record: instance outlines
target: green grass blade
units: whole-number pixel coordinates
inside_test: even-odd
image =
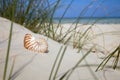
[[[12,20],[10,29],[9,38],[7,51],[5,63],[4,72],[3,76],[3,80],[6,80],[7,71],[9,58],[10,50],[11,45],[12,35],[13,25],[14,17],[15,5],[12,9]],[[14,0],[14,5],[16,1],[17,0]]]
[[[92,48],[88,51],[87,52],[78,62],[77,62],[75,66],[64,73],[60,78],[60,80],[64,80],[62,79],[68,80],[70,76],[74,71],[78,66],[79,68],[79,64],[87,57],[87,55],[91,52]]]
[[[53,73],[54,70],[57,63],[57,61],[60,55],[61,51],[63,47],[64,46],[61,46],[58,53],[54,63],[52,68],[51,71],[49,78],[49,80],[51,80]]]
[[[115,50],[106,57],[100,64],[97,68],[96,71],[100,70],[98,69],[102,70],[110,59],[114,56],[114,55],[119,49],[119,45]],[[115,62],[114,66],[114,68],[116,64],[117,65]],[[119,56],[119,55],[118,54],[118,56]]]
[[[120,55],[120,45],[119,45],[116,52],[114,53],[118,55],[116,56],[115,57],[115,61],[113,67],[113,69],[116,69],[119,59]]]
[[[57,74],[62,61],[66,50],[67,48],[67,46],[65,46],[65,47],[62,53],[61,52],[62,56],[61,54],[59,61],[57,66],[56,64],[57,68],[57,70],[56,68],[55,73],[53,77],[53,80],[55,80]]]
[[[11,75],[12,75],[15,63],[16,56],[15,56],[11,67],[10,72],[8,79],[9,80],[11,79]]]
[[[7,71],[8,65],[9,56],[11,43],[12,35],[13,23],[12,21],[11,25],[9,37],[9,40],[8,45],[6,58],[5,63],[4,71],[3,80],[7,79],[6,78]]]
[[[57,74],[59,69],[64,56],[65,52],[67,48],[67,46],[65,46],[63,52],[61,52],[63,48],[63,46],[61,46],[61,47],[56,58],[51,71],[50,75],[49,80],[55,80]],[[53,75],[53,79],[52,77]]]
[[[95,80],[99,80],[95,74],[94,74],[93,70],[92,70],[90,65],[88,63],[86,59],[83,60],[85,61],[87,68],[88,66],[88,69],[93,77],[94,79]]]
[[[76,64],[71,70],[67,77],[66,76],[66,80],[68,80],[71,75],[73,72],[79,65],[90,53],[92,51],[93,47],[88,51],[87,52]]]

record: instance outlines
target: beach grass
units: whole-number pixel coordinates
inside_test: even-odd
[[[6,57],[5,60],[6,58],[5,63],[3,76],[3,80],[6,80],[7,70],[8,70],[9,58],[10,50],[12,37],[13,24],[14,20],[14,16],[15,10],[16,0],[14,0],[13,6],[14,5],[12,8],[12,12],[10,13],[12,13],[10,18],[11,18],[12,21],[11,22],[10,30],[9,34],[9,38],[7,52]],[[13,67],[12,69],[11,67],[11,71],[9,75],[11,75]]]
[[[10,32],[8,45],[6,57],[4,70],[3,80],[6,80],[7,71],[8,67],[9,60],[10,48],[12,35],[13,23],[12,21],[11,25]]]
[[[43,1],[27,0],[29,1],[19,0],[15,0],[16,2],[16,4],[13,4],[14,0],[5,0],[7,1],[1,0],[0,5],[1,5],[0,8],[0,16],[4,17],[11,20],[11,16],[10,12],[12,12],[12,8],[15,7],[14,16],[14,22],[18,23],[25,26],[27,28],[36,33],[38,33],[46,36],[52,39],[61,43],[67,44],[67,42],[71,39],[72,39],[73,34],[72,36],[72,34],[74,30],[75,32],[77,28],[82,15],[87,11],[89,6],[93,4],[93,2],[92,2],[85,7],[80,13],[78,18],[76,18],[75,22],[72,23],[72,24],[69,28],[67,32],[63,33],[63,25],[62,27],[61,22],[68,10],[74,1],[75,0],[71,0],[69,4],[65,6],[67,7],[65,9],[64,11],[57,24],[58,25],[54,25],[54,15],[57,9],[61,8],[62,2],[61,0],[56,0],[52,2],[48,0]],[[74,41],[77,42],[83,43],[78,40],[80,39],[74,39],[78,41]],[[73,28],[71,27],[74,23],[75,25],[75,27]],[[85,34],[86,33],[82,34],[79,36],[84,36]],[[80,38],[82,37],[77,36]],[[56,32],[60,31],[59,32],[59,33]],[[76,38],[78,37],[73,37]],[[71,36],[69,36],[70,34]],[[40,4],[37,4],[38,3]]]
[[[63,59],[65,52],[67,48],[67,46],[61,46],[61,47],[58,53],[52,68],[51,71],[49,78],[49,80],[55,80],[58,73],[59,69],[61,65],[61,63]],[[62,50],[63,50],[63,51],[62,52]]]
[[[100,64],[97,68],[96,71],[103,70],[104,68],[111,58],[114,58],[112,66],[113,69],[116,69],[119,59],[120,55],[119,57],[120,51],[120,44],[116,49],[107,56],[105,58]]]
[[[68,80],[74,71],[80,64],[87,56],[88,55],[89,55],[92,49],[92,48],[84,54],[82,58],[80,58],[76,64],[70,69],[63,74],[60,78],[59,80],[64,80],[62,79]]]
[[[13,60],[13,61],[10,71],[9,75],[8,80],[11,80],[11,77],[13,73],[14,65],[15,67],[16,55]]]
[[[68,9],[69,9],[72,4],[74,0],[71,0],[69,6],[68,4],[64,12],[56,26],[54,24],[54,16],[55,12],[60,6],[60,4],[61,0],[57,0],[54,2],[49,2],[49,0],[46,0],[42,2],[41,0],[40,1],[30,0],[28,2],[28,4],[26,4],[26,0],[1,0],[0,3],[0,16],[4,17],[11,20],[11,26],[10,30],[8,46],[7,51],[4,70],[3,80],[6,80],[7,71],[8,67],[9,60],[10,48],[12,37],[13,22],[15,22],[25,26],[27,28],[36,33],[38,33],[46,36],[65,45],[67,45],[69,41],[73,38],[75,39],[72,41],[73,45],[73,48],[77,48],[78,50],[77,52],[79,53],[83,48],[83,47],[89,39],[89,32],[94,24],[95,24],[97,20],[83,32],[75,32],[78,27],[79,22],[81,18],[80,17],[80,16],[85,14],[88,9],[89,6],[93,4],[93,2],[92,2],[84,8],[75,22],[73,22],[71,26],[74,24],[75,24],[75,28],[69,27],[70,28],[66,31],[68,32],[63,33],[63,28],[61,24],[61,22]],[[50,73],[49,80],[55,80],[60,68],[62,61],[64,57],[65,52],[67,48],[67,46],[63,47],[62,45],[57,55],[54,63]],[[118,66],[117,65],[119,59],[120,49],[120,44],[114,51],[103,60],[96,70],[97,71],[104,68],[107,63],[113,56],[117,51],[117,56],[115,57],[113,65],[113,69],[114,69]],[[64,80],[68,80],[76,68],[78,68],[81,62],[89,55],[93,48],[94,47],[90,48],[89,49],[83,57],[70,69],[62,75],[59,79],[61,80],[66,79]],[[10,80],[13,70],[15,62],[15,60],[14,59],[12,66],[11,64],[11,69],[10,71],[8,80]],[[96,79],[97,79],[95,75],[92,76]],[[33,4],[35,3],[40,3],[38,4]],[[11,12],[12,14],[12,15],[10,14]],[[56,32],[59,31],[59,33]],[[95,13],[94,11],[93,14]],[[42,5],[39,5],[40,4]],[[92,72],[91,73],[92,75]]]

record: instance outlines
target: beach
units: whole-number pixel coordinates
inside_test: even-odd
[[[12,39],[10,51],[8,68],[7,73],[7,77],[9,77],[11,66],[15,58],[15,63],[13,71],[11,78],[11,80],[48,80],[50,75],[50,73],[57,55],[62,45],[63,47],[62,51],[66,45],[63,44],[53,40],[41,34],[37,34],[32,32],[24,27],[16,23],[14,23],[13,26]],[[115,23],[110,24],[106,23],[107,24],[99,24],[95,23],[91,28],[88,36],[90,36],[89,39],[90,39],[84,47],[83,51],[80,51],[78,54],[76,48],[73,48],[72,44],[69,43],[65,52],[60,68],[59,68],[56,80],[60,80],[58,79],[68,70],[75,66],[75,65],[86,53],[89,49],[91,45],[95,45],[94,49],[92,50],[95,52],[92,52],[80,63],[78,68],[74,70],[73,74],[70,76],[69,80],[97,80],[95,79],[102,80],[119,80],[120,74],[120,67],[119,69],[120,64],[120,60],[119,60],[117,69],[116,70],[112,69],[111,66],[113,60],[110,60],[107,65],[104,69],[96,72],[95,71],[98,66],[102,61],[104,57],[115,49],[120,43],[120,24],[113,24]],[[4,69],[5,60],[8,42],[9,37],[9,33],[11,22],[11,21],[4,18],[0,17],[0,80],[2,80]],[[30,51],[24,48],[24,46],[23,42],[25,34],[27,34],[27,33],[31,34],[36,37],[40,37],[44,38],[47,42],[48,44],[48,48],[49,52],[47,53],[42,53],[42,54]],[[83,31],[87,29],[91,24],[86,25],[80,24],[76,25],[79,26],[75,31],[76,32]],[[61,33],[65,33],[70,27],[71,23],[63,23],[65,24],[61,24],[63,28],[63,32]],[[59,34],[59,31],[56,33]],[[71,42],[73,38],[72,38],[70,42]],[[74,28],[74,24],[73,27],[71,28]]]
[[[84,46],[86,50],[87,47],[88,49],[90,45],[91,48],[91,45],[95,45],[94,51],[95,49],[98,53],[99,51],[105,53],[105,54],[109,53],[115,49],[120,43],[119,36],[120,38],[120,26],[119,28],[120,23],[120,19],[118,18],[84,18],[80,19],[78,23],[74,23],[76,19],[74,18],[67,18],[62,20],[64,22],[61,22],[62,29],[62,33],[64,33],[64,34],[68,32],[69,31],[73,31],[71,32],[70,33],[66,39],[70,36],[72,35],[73,37],[68,42],[69,45],[73,45],[73,43],[75,39],[74,35],[75,36],[79,36],[79,34],[84,34],[85,30],[86,32],[88,28],[88,40],[86,40],[86,45]],[[55,22],[57,23],[55,24],[56,26],[59,20],[56,19]],[[60,34],[60,30],[61,28],[59,29],[58,30],[57,34]],[[85,40],[84,37],[83,40]]]

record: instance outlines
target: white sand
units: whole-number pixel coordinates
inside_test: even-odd
[[[93,24],[95,25],[90,24],[85,25],[79,24],[78,23],[76,30],[73,31],[80,32],[84,33],[91,25],[92,25],[91,29],[89,29],[89,33],[88,35],[90,39],[87,43],[91,45],[92,44],[96,45],[95,50],[96,48],[96,52],[98,50],[102,51],[107,54],[109,52],[113,51],[120,43],[120,24]],[[76,26],[69,23],[65,23],[67,24],[62,24],[63,29],[63,33],[66,33],[70,27],[71,30],[75,28],[73,27]],[[59,35],[59,31],[58,29],[58,33]],[[71,41],[72,42],[74,39],[71,40]],[[88,46],[89,46],[88,44],[85,48]],[[70,33],[73,34],[73,32]],[[69,34],[68,36],[70,36]]]
[[[50,73],[52,67],[55,60],[57,54],[62,44],[60,44],[48,38],[38,34],[35,34],[30,31],[26,29],[22,26],[15,23],[14,24],[13,29],[13,33],[11,46],[9,62],[9,67],[7,76],[8,76],[12,62],[12,61],[16,54],[16,57],[15,64],[12,76],[12,80],[48,80]],[[42,36],[43,37],[47,40],[49,47],[49,53],[45,54],[39,54],[26,50],[23,45],[23,40],[26,33],[29,33],[33,35],[33,36],[40,37]],[[4,65],[5,58],[6,54],[7,48],[8,39],[10,26],[11,22],[9,20],[2,18],[0,18],[0,80],[2,80]],[[75,65],[80,58],[81,60],[82,54],[82,53],[76,53],[76,50],[74,49],[70,46],[69,45],[66,51],[62,63],[62,65],[61,65],[57,75],[58,77],[60,76],[66,71]],[[110,68],[106,68],[102,71],[95,72],[95,68],[96,70],[97,66],[91,66],[92,69],[94,74],[96,75],[99,80],[119,80],[120,78],[120,72],[117,68],[117,70],[114,70]],[[81,63],[81,67],[80,67],[74,71],[69,80],[94,80],[94,78],[91,73],[88,67],[84,65],[86,65],[85,61],[84,61]],[[96,54],[92,53],[88,55],[86,59],[88,64],[92,64],[97,65],[103,60],[98,57],[99,54]],[[115,42],[111,36],[105,40],[108,42],[107,46],[108,45],[114,45],[115,43],[115,47],[119,42],[118,38],[119,37],[115,38]],[[114,31],[114,28],[110,28],[109,26],[111,25],[108,24],[104,25],[100,24],[102,25],[97,25],[101,27],[101,29],[109,31]],[[113,24],[112,26],[116,26],[115,30],[120,30],[120,29],[119,25],[117,25]],[[95,42],[99,44],[102,44],[100,39],[100,43],[99,40],[95,39]],[[68,26],[70,24],[67,24],[64,26]],[[109,41],[110,40],[112,39],[112,40],[109,44]],[[118,42],[118,43],[116,42],[117,40]],[[112,47],[110,46],[109,46],[107,47]],[[85,51],[84,50],[83,55]],[[84,66],[83,68],[82,65]],[[95,31],[97,31],[96,29]]]

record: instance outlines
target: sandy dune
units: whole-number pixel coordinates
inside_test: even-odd
[[[15,58],[15,64],[11,80],[48,80],[49,78],[50,72],[54,62],[57,54],[59,50],[62,45],[44,36],[37,34],[35,34],[28,30],[24,27],[18,24],[14,23],[13,28],[13,33],[11,46],[9,62],[8,74],[9,74],[13,59]],[[87,60],[87,64],[94,65],[90,67],[99,80],[119,80],[120,78],[120,73],[119,69],[115,70],[114,70],[110,68],[106,68],[102,71],[95,72],[96,67],[97,68],[96,64],[97,65],[103,60],[98,57],[100,55],[98,54],[92,53],[87,56],[86,60],[81,63],[79,68],[77,68],[71,76],[69,80],[95,80],[89,68],[86,63]],[[7,48],[9,32],[11,22],[9,20],[2,18],[0,18],[0,80],[2,80],[4,65]],[[49,52],[46,54],[40,54],[29,51],[24,48],[23,43],[24,37],[26,33],[29,33],[36,37],[42,37],[46,39],[48,43],[49,47],[48,48]],[[57,75],[58,77],[58,78],[66,71],[75,65],[80,58],[81,60],[81,58],[86,51],[84,51],[82,55],[81,51],[80,53],[76,53],[76,50],[74,49],[70,46],[68,46],[66,52],[59,70]],[[58,80],[57,78],[56,80]]]

